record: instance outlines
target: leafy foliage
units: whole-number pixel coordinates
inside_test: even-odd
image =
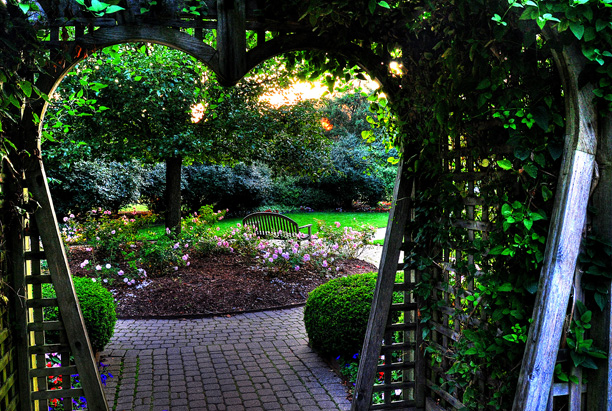
[[[355,275],[331,280],[311,292],[307,301],[304,311],[304,321],[310,344],[316,350],[324,354],[336,355],[340,354],[351,355],[361,350],[373,297],[376,280],[376,273]]]
[[[85,278],[73,277],[73,282],[78,300],[82,311],[85,324],[93,350],[96,352],[102,351],[109,342],[113,334],[116,321],[115,307],[116,307],[112,294],[98,283],[94,282],[89,278]],[[44,312],[45,317],[45,321],[55,321],[58,317],[58,308],[48,309],[47,307]],[[44,284],[42,289],[44,298],[55,298],[55,291],[50,284]]]

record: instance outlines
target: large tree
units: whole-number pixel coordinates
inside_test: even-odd
[[[276,108],[259,98],[275,87],[280,87],[285,76],[268,76],[262,70],[230,89],[221,88],[210,73],[194,59],[173,49],[149,44],[110,47],[99,53],[98,57],[81,63],[62,83],[51,111],[47,137],[57,145],[67,142],[85,144],[87,156],[122,161],[134,159],[152,163],[164,161],[166,165],[166,227],[180,229],[180,180],[182,163],[201,162],[230,165],[240,162],[265,162],[275,171],[314,173],[328,147],[313,104],[307,102]]]

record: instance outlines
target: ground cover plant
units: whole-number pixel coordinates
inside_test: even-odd
[[[336,220],[331,224],[318,220],[316,229],[319,234],[307,241],[301,240],[280,241],[258,238],[251,227],[236,223],[222,230],[219,224],[224,218],[226,210],[214,211],[210,205],[182,219],[182,229],[180,235],[168,229],[153,240],[141,237],[139,229],[153,221],[154,215],[134,211],[115,216],[107,210],[91,210],[82,222],[74,216],[66,216],[62,230],[68,247],[72,273],[101,284],[112,291],[118,303],[118,315],[135,317],[200,314],[256,309],[302,303],[312,289],[331,278],[374,269],[372,265],[358,261],[359,253],[369,243],[375,230],[374,226],[366,225],[349,227]]]

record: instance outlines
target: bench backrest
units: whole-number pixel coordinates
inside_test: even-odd
[[[299,228],[297,223],[289,217],[277,213],[265,212],[257,212],[246,216],[243,220],[243,225],[256,226],[256,235],[264,237],[271,237],[283,239],[297,237],[299,234]]]

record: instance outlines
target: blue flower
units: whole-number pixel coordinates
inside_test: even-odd
[[[353,359],[356,359],[358,357],[359,353],[355,353],[353,356]]]

